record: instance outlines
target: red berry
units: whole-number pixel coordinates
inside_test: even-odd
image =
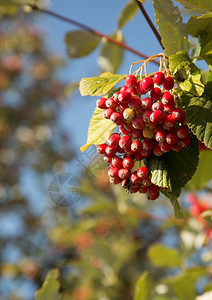
[[[110,164],[112,161],[112,157],[107,155],[104,155],[103,159],[106,163]]]
[[[154,87],[154,82],[152,78],[147,76],[148,77],[143,78],[141,82],[142,82],[142,86],[143,90],[147,92],[148,91],[152,90]]]
[[[140,130],[138,130],[134,129],[131,133],[132,140],[133,139],[139,139],[143,137],[142,131]]]
[[[142,95],[146,94],[146,92],[143,88],[142,85],[142,81],[139,81],[137,85],[137,89],[138,93]]]
[[[117,176],[115,177],[110,177],[109,179],[111,184],[119,184],[122,180]]]
[[[176,142],[177,144],[178,139],[179,139],[177,135],[176,130],[172,130],[174,131],[170,131],[167,135],[166,138],[166,142],[171,145],[175,144]]]
[[[151,154],[151,150],[144,150],[144,148],[141,152],[142,155],[145,159],[145,157],[149,157]]]
[[[150,197],[154,195],[157,195],[159,191],[159,186],[152,184],[152,185],[148,187],[147,192],[147,196]]]
[[[112,98],[108,98],[105,103],[107,108],[111,108],[115,109],[117,106],[117,102],[114,102],[116,101]]]
[[[146,193],[148,188],[147,186],[141,186],[139,192],[142,193]]]
[[[105,154],[105,150],[107,146],[107,144],[105,143],[101,144],[100,143],[97,147],[97,152],[100,154]]]
[[[153,150],[154,155],[159,156],[163,155],[163,151],[161,150],[159,145],[157,144],[156,144],[153,149],[152,152]]]
[[[116,152],[116,148],[113,146],[108,145],[105,150],[105,152],[108,156],[113,157],[115,156]]]
[[[127,168],[123,168],[118,171],[118,176],[122,179],[128,179],[129,178],[131,174],[130,170],[126,169]]]
[[[175,108],[172,113],[172,117],[178,122],[182,122],[184,120],[185,116],[184,111],[180,108]]]
[[[165,92],[164,91],[162,95],[161,102],[165,105],[166,105],[170,104],[174,102],[174,98],[172,94],[170,92],[166,91]]]
[[[155,134],[155,137],[156,141],[160,143],[165,141],[166,140],[167,132],[167,131],[163,129],[159,129]]]
[[[142,146],[143,146],[143,149],[148,151],[152,149],[153,149],[153,148],[155,144],[155,139],[151,138],[153,139],[144,139]]]
[[[115,110],[110,108],[106,109],[103,111],[103,117],[106,119],[110,119],[110,118],[113,112],[114,114]]]
[[[141,116],[143,114],[144,110],[142,107],[138,107],[140,108],[135,109],[135,112],[136,116]]]
[[[153,102],[153,100],[151,98],[147,97],[145,98],[141,101],[142,108],[143,107],[145,109],[151,109]]]
[[[131,182],[134,184],[140,184],[141,182],[141,177],[140,179],[137,175],[137,172],[136,171],[132,173],[130,177]]]
[[[164,121],[164,125],[169,128],[172,128],[176,123],[176,121],[177,120],[173,119],[172,114],[168,114],[170,115],[165,116]]]
[[[179,145],[182,147],[187,147],[190,143],[191,140],[189,135],[187,135],[187,136],[181,139],[179,139],[178,144]]]
[[[172,145],[169,144],[165,141],[159,144],[161,151],[166,152],[168,152],[172,150]]]
[[[124,92],[120,92],[118,96],[118,100],[122,103],[129,103],[129,102],[131,99],[131,93],[130,93],[126,91],[122,91]]]
[[[170,102],[169,104],[165,105],[164,106],[164,110],[163,108],[164,112],[166,112],[171,113],[175,108],[175,102]]]
[[[131,186],[129,189],[130,194],[131,193],[135,193],[139,191],[140,190],[140,186],[139,185],[137,186]]]
[[[133,153],[137,153],[141,152],[142,148],[142,145],[140,141],[136,140],[134,141],[133,141],[131,145],[131,149]]]
[[[134,128],[131,123],[125,123],[124,125],[125,129],[129,131],[133,131],[134,129]]]
[[[183,148],[179,145],[178,144],[177,142],[176,144],[172,145],[172,150],[176,152],[180,152],[182,149]]]
[[[162,72],[158,72],[154,74],[154,83],[158,85],[162,85],[164,83],[165,77],[163,73]]]
[[[165,117],[164,113],[160,110],[155,110],[157,111],[153,111],[150,116],[151,123],[152,122],[153,122],[157,124],[161,124],[163,121]]]
[[[162,112],[164,107],[163,104],[160,102],[156,102],[154,103],[153,103],[152,107],[152,111],[161,110]]]
[[[129,108],[128,107],[128,104],[124,103],[119,104],[121,103],[119,103],[117,109],[120,113],[123,113],[125,109]]]
[[[122,134],[126,135],[130,135],[131,133],[132,132],[126,129],[125,128],[123,124],[122,124],[119,129]]]
[[[152,112],[152,110],[145,110],[143,114],[143,118],[144,122],[150,122],[150,116]]]
[[[147,167],[143,166],[141,167],[137,170],[137,175],[138,177],[143,179],[148,177],[149,173],[149,169]]]
[[[142,181],[142,185],[148,187],[152,185],[151,179],[148,177],[146,179],[145,177]]]
[[[111,134],[107,141],[110,146],[114,146],[115,147],[119,145],[120,135],[118,133],[114,133],[112,134]]]
[[[118,173],[119,169],[113,166],[110,166],[108,170],[108,175],[111,177],[117,177],[118,175]]]
[[[125,82],[126,86],[131,87],[136,87],[137,85],[137,78],[133,75],[129,75],[125,78]]]
[[[150,97],[154,100],[159,100],[161,97],[162,93],[160,88],[158,87],[154,87],[151,92],[150,95]]]
[[[123,159],[122,165],[124,168],[129,170],[133,168],[134,164],[134,160],[132,158],[128,157],[127,157]]]
[[[129,107],[130,108],[135,110],[140,108],[141,106],[141,99],[138,97],[133,97],[131,101],[130,101],[128,105]]]
[[[122,163],[123,159],[120,157],[116,156],[112,158],[112,166],[113,166],[118,169],[122,168]]]
[[[189,129],[187,125],[182,125],[184,126],[180,126],[177,130],[177,136],[180,138],[185,138],[189,133]]]
[[[134,118],[132,122],[132,124],[133,128],[138,129],[142,129],[146,126],[145,125],[143,118],[140,116],[138,116]]]
[[[97,107],[99,107],[101,109],[106,109],[107,107],[106,106],[106,102],[107,98],[101,98],[97,99]]]
[[[120,92],[124,92],[127,91],[128,87],[127,85],[123,85],[120,90]]]
[[[143,157],[142,153],[135,153],[134,155],[134,159],[138,160],[139,161],[143,160],[144,159],[144,155]]]
[[[165,90],[169,90],[173,88],[174,86],[174,81],[172,77],[168,76],[167,78],[166,76],[164,83],[163,82],[163,87]]]
[[[119,145],[122,149],[126,149],[130,147],[132,142],[132,141],[131,137],[130,137],[126,135],[122,137],[121,137],[119,141]]]
[[[114,101],[118,103],[119,102],[118,97],[120,93],[121,92],[115,92],[113,95],[113,97]]]
[[[159,191],[157,193],[152,195],[148,197],[150,201],[151,200],[153,201],[156,200],[159,196],[160,195]]]
[[[110,118],[116,125],[120,125],[123,124],[124,121],[123,116],[121,113],[117,112],[113,112],[110,117]]]

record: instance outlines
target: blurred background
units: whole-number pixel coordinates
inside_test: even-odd
[[[82,97],[78,90],[79,80],[84,77],[98,76],[102,72],[107,71],[128,74],[131,63],[141,59],[133,53],[112,47],[103,41],[87,56],[75,58],[68,55],[64,38],[67,31],[80,30],[75,26],[39,12],[30,12],[28,7],[16,6],[13,2],[0,0],[0,196],[0,300],[33,300],[35,292],[41,287],[48,271],[55,268],[59,269],[60,299],[67,300],[104,300],[133,299],[136,282],[139,278],[147,297],[142,299],[166,300],[171,299],[195,299],[196,296],[212,289],[211,281],[212,237],[210,223],[198,216],[201,212],[211,207],[211,194],[210,185],[194,194],[190,192],[198,189],[198,178],[189,183],[181,198],[185,216],[185,220],[176,220],[168,200],[163,195],[155,202],[148,201],[145,195],[129,195],[118,186],[111,186],[108,181],[107,170],[93,145],[82,154],[79,149],[86,141],[89,122],[96,104],[96,97]],[[115,1],[52,0],[51,3],[44,3],[48,9],[89,26],[108,35],[119,37],[132,47],[150,56],[161,52],[160,46],[141,13],[134,8],[132,21],[119,28],[118,21],[128,1],[119,0]],[[58,204],[62,200],[49,192],[62,188],[64,193],[68,192],[63,185],[69,178],[76,191],[67,197],[67,203]],[[151,1],[146,1],[145,8],[153,21],[154,15]],[[211,151],[204,150],[202,155],[207,163],[211,158]],[[149,73],[158,69],[153,63],[148,68]],[[208,182],[211,177],[207,176],[203,181]],[[69,204],[74,200],[74,206]]]

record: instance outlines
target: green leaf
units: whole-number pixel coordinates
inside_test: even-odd
[[[202,82],[201,81],[201,75],[200,71],[191,60],[186,52],[182,51],[179,51],[179,52],[175,54],[170,56],[169,59],[170,69],[177,82],[179,87],[183,90],[191,93],[196,96],[200,96],[203,94],[204,90],[204,86]]]
[[[182,50],[188,51],[189,48],[186,25],[182,22],[182,18],[178,7],[174,7],[171,0],[153,0],[153,5],[155,13],[155,20],[162,39],[163,46],[165,47],[165,51],[168,56],[174,54],[179,51]]]
[[[181,260],[179,252],[175,249],[168,248],[161,244],[157,243],[155,244],[153,244],[148,250],[148,254],[147,252],[148,257],[151,261],[153,265],[154,265],[157,267],[170,268],[175,267],[179,267],[181,264]]]
[[[112,121],[108,119],[104,119],[102,113],[102,109],[96,107],[92,117],[89,124],[87,141],[85,145],[80,148],[80,149],[83,153],[89,146],[93,144],[96,145],[102,143],[104,143],[109,137],[109,136],[113,130],[116,126]]]
[[[203,9],[208,11],[212,11],[212,4],[211,0],[175,0],[176,2],[180,2],[183,6],[189,9]]]
[[[196,37],[200,36],[201,38],[201,46],[200,57],[204,59],[209,65],[209,66],[212,70],[212,42],[211,38],[212,32],[212,13],[210,13],[200,16],[201,17],[196,17],[192,16],[188,22],[187,25],[188,32],[193,36]]]
[[[196,295],[195,284],[194,280],[187,274],[179,274],[181,275],[177,275],[170,277],[164,281],[166,282],[164,283],[171,285],[172,288],[176,295],[178,300],[186,300],[191,299],[191,300],[195,299]]]
[[[151,289],[151,282],[149,278],[149,276],[147,272],[144,272],[139,278],[136,283],[135,291],[134,300],[148,300],[150,299]]]
[[[199,190],[212,179],[212,174],[211,170],[212,162],[212,151],[208,150],[202,150],[204,151],[200,151],[199,160],[199,164],[197,168],[197,170],[192,178],[188,183],[187,186],[192,190]]]
[[[72,58],[79,58],[87,55],[91,53],[97,46],[101,40],[100,38],[89,32],[85,31],[81,31],[77,30],[78,31],[74,31],[68,32],[65,36],[65,41],[68,55]]]
[[[170,192],[176,193],[191,179],[195,172],[199,161],[198,157],[199,155],[198,141],[195,137],[191,137],[191,142],[189,146],[184,148],[179,152],[169,151],[171,152],[167,153],[160,157],[154,156],[149,157],[145,162],[151,172],[151,181],[155,184],[163,188],[168,188]]]
[[[124,79],[127,75],[123,75],[113,74],[109,72],[105,72],[107,73],[103,73],[98,77],[82,78],[80,82],[79,89],[82,96],[88,95],[95,96],[99,96],[107,93],[120,81]]]
[[[100,55],[98,58],[98,62],[103,72],[110,72],[114,73],[117,72],[123,60],[124,53],[123,48],[111,43],[106,42],[103,46],[101,50]],[[117,33],[113,35],[113,38],[118,39],[116,40],[122,41],[122,34],[119,30]]]
[[[191,130],[197,137],[200,141],[204,143],[207,147],[212,149],[212,102],[210,98],[208,97],[206,93],[204,93],[202,97],[196,97],[191,94],[184,92],[181,94],[182,108],[184,109],[188,125]]]
[[[60,286],[58,282],[59,273],[58,269],[53,269],[49,271],[44,282],[42,286],[35,294],[35,300],[48,300],[46,299],[56,300],[58,296],[58,291]]]
[[[134,0],[130,0],[125,6],[121,13],[120,13],[118,21],[118,27],[121,28],[129,21],[134,17],[138,10],[138,6]]]

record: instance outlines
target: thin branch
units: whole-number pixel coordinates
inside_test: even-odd
[[[161,40],[161,36],[160,35],[150,18],[147,13],[142,4],[139,0],[135,0],[141,11],[149,25],[157,39],[161,46],[164,51],[164,47]]]
[[[58,14],[54,12],[50,11],[46,9],[40,8],[36,6],[31,6],[32,9],[51,16],[66,22],[79,27],[86,31],[90,32],[95,35],[102,38],[108,42],[111,43],[115,44],[122,48],[127,50],[145,59],[148,59],[148,56],[139,51],[138,51],[135,49],[122,42],[112,38],[109,36],[91,28],[83,24],[71,19]],[[154,64],[159,65],[159,62],[155,60],[151,60]]]

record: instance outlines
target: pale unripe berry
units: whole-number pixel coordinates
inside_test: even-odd
[[[123,116],[125,120],[129,122],[130,121],[134,118],[135,114],[135,111],[134,110],[130,108],[126,108],[123,113]]]

